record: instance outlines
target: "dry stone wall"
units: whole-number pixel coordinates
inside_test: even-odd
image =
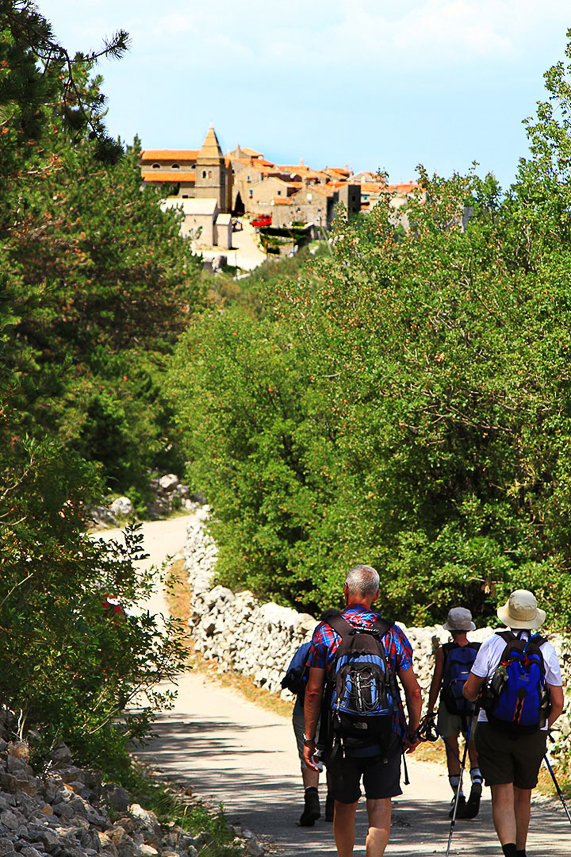
[[[282,691],[281,680],[296,649],[311,637],[317,622],[312,616],[271,603],[260,603],[250,591],[234,592],[220,585],[212,585],[218,549],[206,530],[209,506],[198,507],[189,521],[184,555],[192,593],[190,623],[196,649],[206,658],[218,662],[220,671],[234,670],[252,677],[255,684],[288,699],[294,699],[288,691]],[[448,632],[439,625],[421,628],[408,628],[399,623],[408,636],[414,651],[414,667],[426,703],[434,665],[434,653],[439,646],[450,639]],[[555,755],[571,755],[571,729],[567,698],[566,711],[558,722],[551,751]],[[563,670],[564,685],[571,686],[571,638],[553,634],[550,639],[558,651]],[[470,640],[481,641],[492,632],[492,628],[481,628],[470,634]]]
[[[0,857],[200,857],[201,852],[211,853],[207,847],[212,840],[212,835],[206,831],[193,836],[174,823],[161,825],[154,813],[131,801],[129,793],[118,784],[104,783],[98,773],[77,766],[68,747],[64,743],[56,747],[46,768],[39,773],[30,766],[30,750],[27,742],[10,740],[17,719],[10,711],[0,710]],[[229,828],[234,835],[235,853],[250,857],[263,857],[263,851],[254,834],[238,825]]]

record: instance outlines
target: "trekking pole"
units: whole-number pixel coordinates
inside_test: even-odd
[[[472,712],[465,740],[464,752],[462,757],[459,782],[456,791],[452,816],[446,852],[446,857],[448,857],[450,851],[451,841],[454,829],[459,799],[463,781],[463,775],[468,748],[468,744],[473,720],[475,712],[475,707]]]
[[[559,785],[558,783],[551,765],[547,757],[547,754],[545,754],[544,759],[549,772],[552,778],[558,795],[564,808],[566,815],[571,824],[571,815]]]

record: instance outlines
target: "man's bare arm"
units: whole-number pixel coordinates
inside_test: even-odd
[[[560,686],[555,686],[548,683],[547,685],[550,691],[551,699],[551,707],[548,719],[548,727],[551,727],[562,713],[564,706],[564,699],[563,688]]]
[[[429,692],[428,703],[428,708],[429,712],[434,712],[441,688],[444,668],[444,651],[441,646],[436,652],[435,665],[434,671]]]
[[[315,739],[317,727],[321,711],[321,704],[325,682],[325,670],[317,667],[310,667],[309,676],[305,691],[304,714],[304,732],[306,737]],[[309,744],[304,744],[303,755],[306,765],[313,770],[318,770],[313,761],[313,757],[315,753],[315,740]]]
[[[478,698],[482,687],[486,679],[487,678],[477,676],[471,671],[468,678],[464,684],[462,692],[465,698],[474,703]]]
[[[413,670],[410,668],[406,670],[399,670],[398,675],[404,690],[408,715],[408,726],[409,736],[415,733],[419,726],[422,708],[422,698],[419,684]],[[413,750],[419,742],[419,740],[412,741],[407,736],[405,743],[408,750]]]

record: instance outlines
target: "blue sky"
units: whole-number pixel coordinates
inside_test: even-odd
[[[109,104],[107,123],[111,133],[130,143],[137,134],[145,148],[199,148],[212,121],[225,152],[239,143],[262,152],[278,164],[303,162],[316,168],[348,165],[354,170],[383,168],[394,183],[413,179],[417,163],[443,176],[467,172],[475,160],[480,174],[493,172],[505,188],[513,181],[519,157],[528,153],[522,119],[534,114],[536,101],[544,97],[543,72],[564,57],[567,28],[571,26],[571,9],[568,0],[344,0],[241,0],[152,0],[38,0],[40,11],[50,20],[59,39],[71,50],[97,48],[103,38],[122,28],[131,33],[131,51],[120,61],[102,61],[100,67]]]

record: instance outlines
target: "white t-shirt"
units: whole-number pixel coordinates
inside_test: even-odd
[[[496,632],[483,641],[471,670],[477,677],[487,677],[491,678],[500,661],[507,642]],[[544,660],[546,680],[548,684],[555,686],[562,686],[562,680],[559,662],[556,651],[551,643],[545,641],[540,648]],[[510,629],[522,639],[528,639],[531,635],[528,630]],[[480,707],[478,722],[488,722],[485,710]],[[547,724],[542,728],[547,729]]]

